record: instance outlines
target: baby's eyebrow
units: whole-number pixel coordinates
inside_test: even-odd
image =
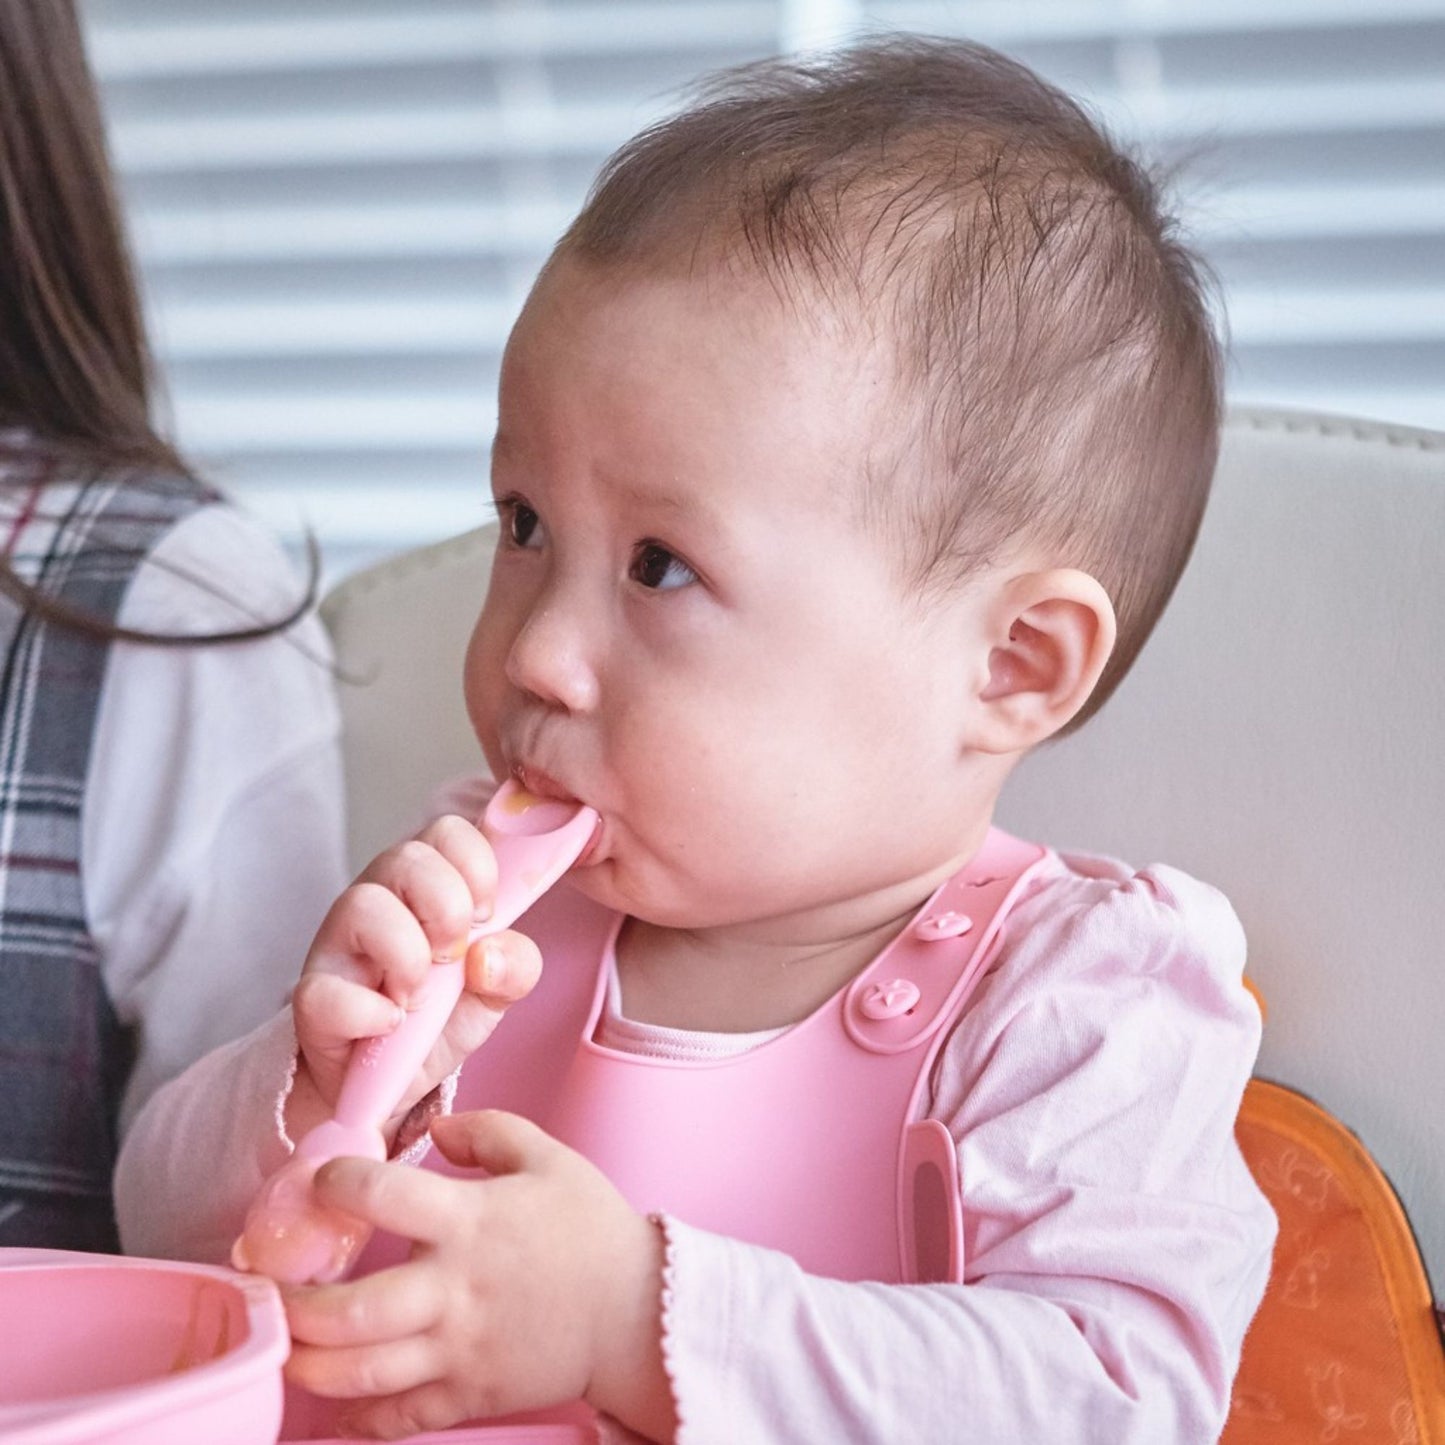
[[[725,515],[706,498],[694,491],[690,492],[663,485],[653,486],[629,479],[616,483],[616,490],[622,500],[640,510],[669,512],[688,522],[697,522],[720,531],[725,529]]]

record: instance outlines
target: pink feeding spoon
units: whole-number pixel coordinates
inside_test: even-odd
[[[465,960],[434,964],[405,1018],[392,1033],[356,1044],[339,1092],[333,1117],[310,1130],[258,1194],[231,1254],[234,1267],[263,1274],[282,1283],[323,1283],[341,1278],[366,1242],[369,1230],[363,1222],[317,1203],[311,1185],[315,1173],[326,1161],[345,1155],[384,1160],[387,1151],[382,1129],[441,1034],[463,989]],[[497,858],[498,884],[491,916],[471,930],[467,942],[505,930],[568,870],[589,842],[599,818],[595,810],[578,803],[537,797],[509,779],[498,788],[479,823]]]

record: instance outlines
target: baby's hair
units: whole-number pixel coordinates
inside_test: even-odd
[[[985,47],[962,42],[888,37],[814,59],[769,61],[722,73],[704,86],[696,105],[640,134],[610,158],[557,252],[604,265],[650,265],[661,259],[740,259],[761,269],[789,297],[822,300],[875,344],[892,347],[898,383],[893,430],[862,463],[871,480],[861,491],[867,518],[897,536],[911,583],[921,590],[953,585],[1024,543],[1043,549],[1051,565],[1079,566],[1109,592],[1120,623],[1117,649],[1076,727],[1101,706],[1138,654],[1174,589],[1198,533],[1218,450],[1222,360],[1205,297],[1206,275],[1162,205],[1160,183],[1114,143],[1077,103],[1023,66]]]

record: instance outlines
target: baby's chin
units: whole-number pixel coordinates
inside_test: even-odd
[[[669,896],[656,878],[651,879],[628,858],[614,853],[605,838],[592,856],[585,855],[567,875],[567,883],[575,891],[602,908],[663,927],[691,927],[693,911],[686,900]]]
[[[755,905],[756,893],[738,894],[730,907],[724,891],[696,883],[680,887],[675,879],[658,876],[608,856],[568,874],[568,884],[585,898],[610,912],[619,913],[648,927],[670,931],[700,931],[760,922]]]
[[[634,890],[627,888],[625,871],[603,844],[590,848],[566,875],[566,882],[569,887],[588,900],[610,911],[634,914],[639,901],[646,906],[645,899],[638,900]]]

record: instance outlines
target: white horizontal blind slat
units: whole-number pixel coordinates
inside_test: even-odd
[[[1029,41],[1204,35],[1248,36],[1251,32],[1324,30],[1370,21],[1390,25],[1439,18],[1439,0],[871,0],[860,0],[856,10],[870,19],[894,28],[945,34],[965,26],[970,37],[1005,49]]]
[[[520,202],[510,205],[439,198],[403,206],[385,203],[321,206],[258,204],[234,208],[222,224],[210,207],[183,204],[149,208],[140,215],[146,238],[145,258],[149,268],[244,261],[281,263],[304,259],[407,258],[479,254],[536,255],[564,229],[572,212],[558,202]]]
[[[744,37],[767,49],[777,41],[778,7],[769,0],[736,3],[692,4],[615,4],[562,8],[480,5],[455,14],[434,10],[417,23],[408,4],[392,5],[389,12],[370,16],[339,8],[277,19],[217,20],[209,8],[197,2],[190,18],[147,22],[143,6],[134,8],[135,21],[109,29],[99,26],[90,49],[95,67],[110,80],[215,74],[342,69],[389,69],[405,63],[526,59],[536,55],[615,55],[622,34],[631,53],[655,53],[708,44],[732,45]]]
[[[114,127],[113,142],[117,162],[125,174],[161,174],[210,170],[299,169],[329,164],[379,167],[394,163],[544,156],[562,151],[589,156],[612,148],[631,134],[639,112],[635,103],[521,107],[477,105],[384,110],[378,105],[318,115],[241,116],[188,122],[183,128],[168,120],[122,122]]]

